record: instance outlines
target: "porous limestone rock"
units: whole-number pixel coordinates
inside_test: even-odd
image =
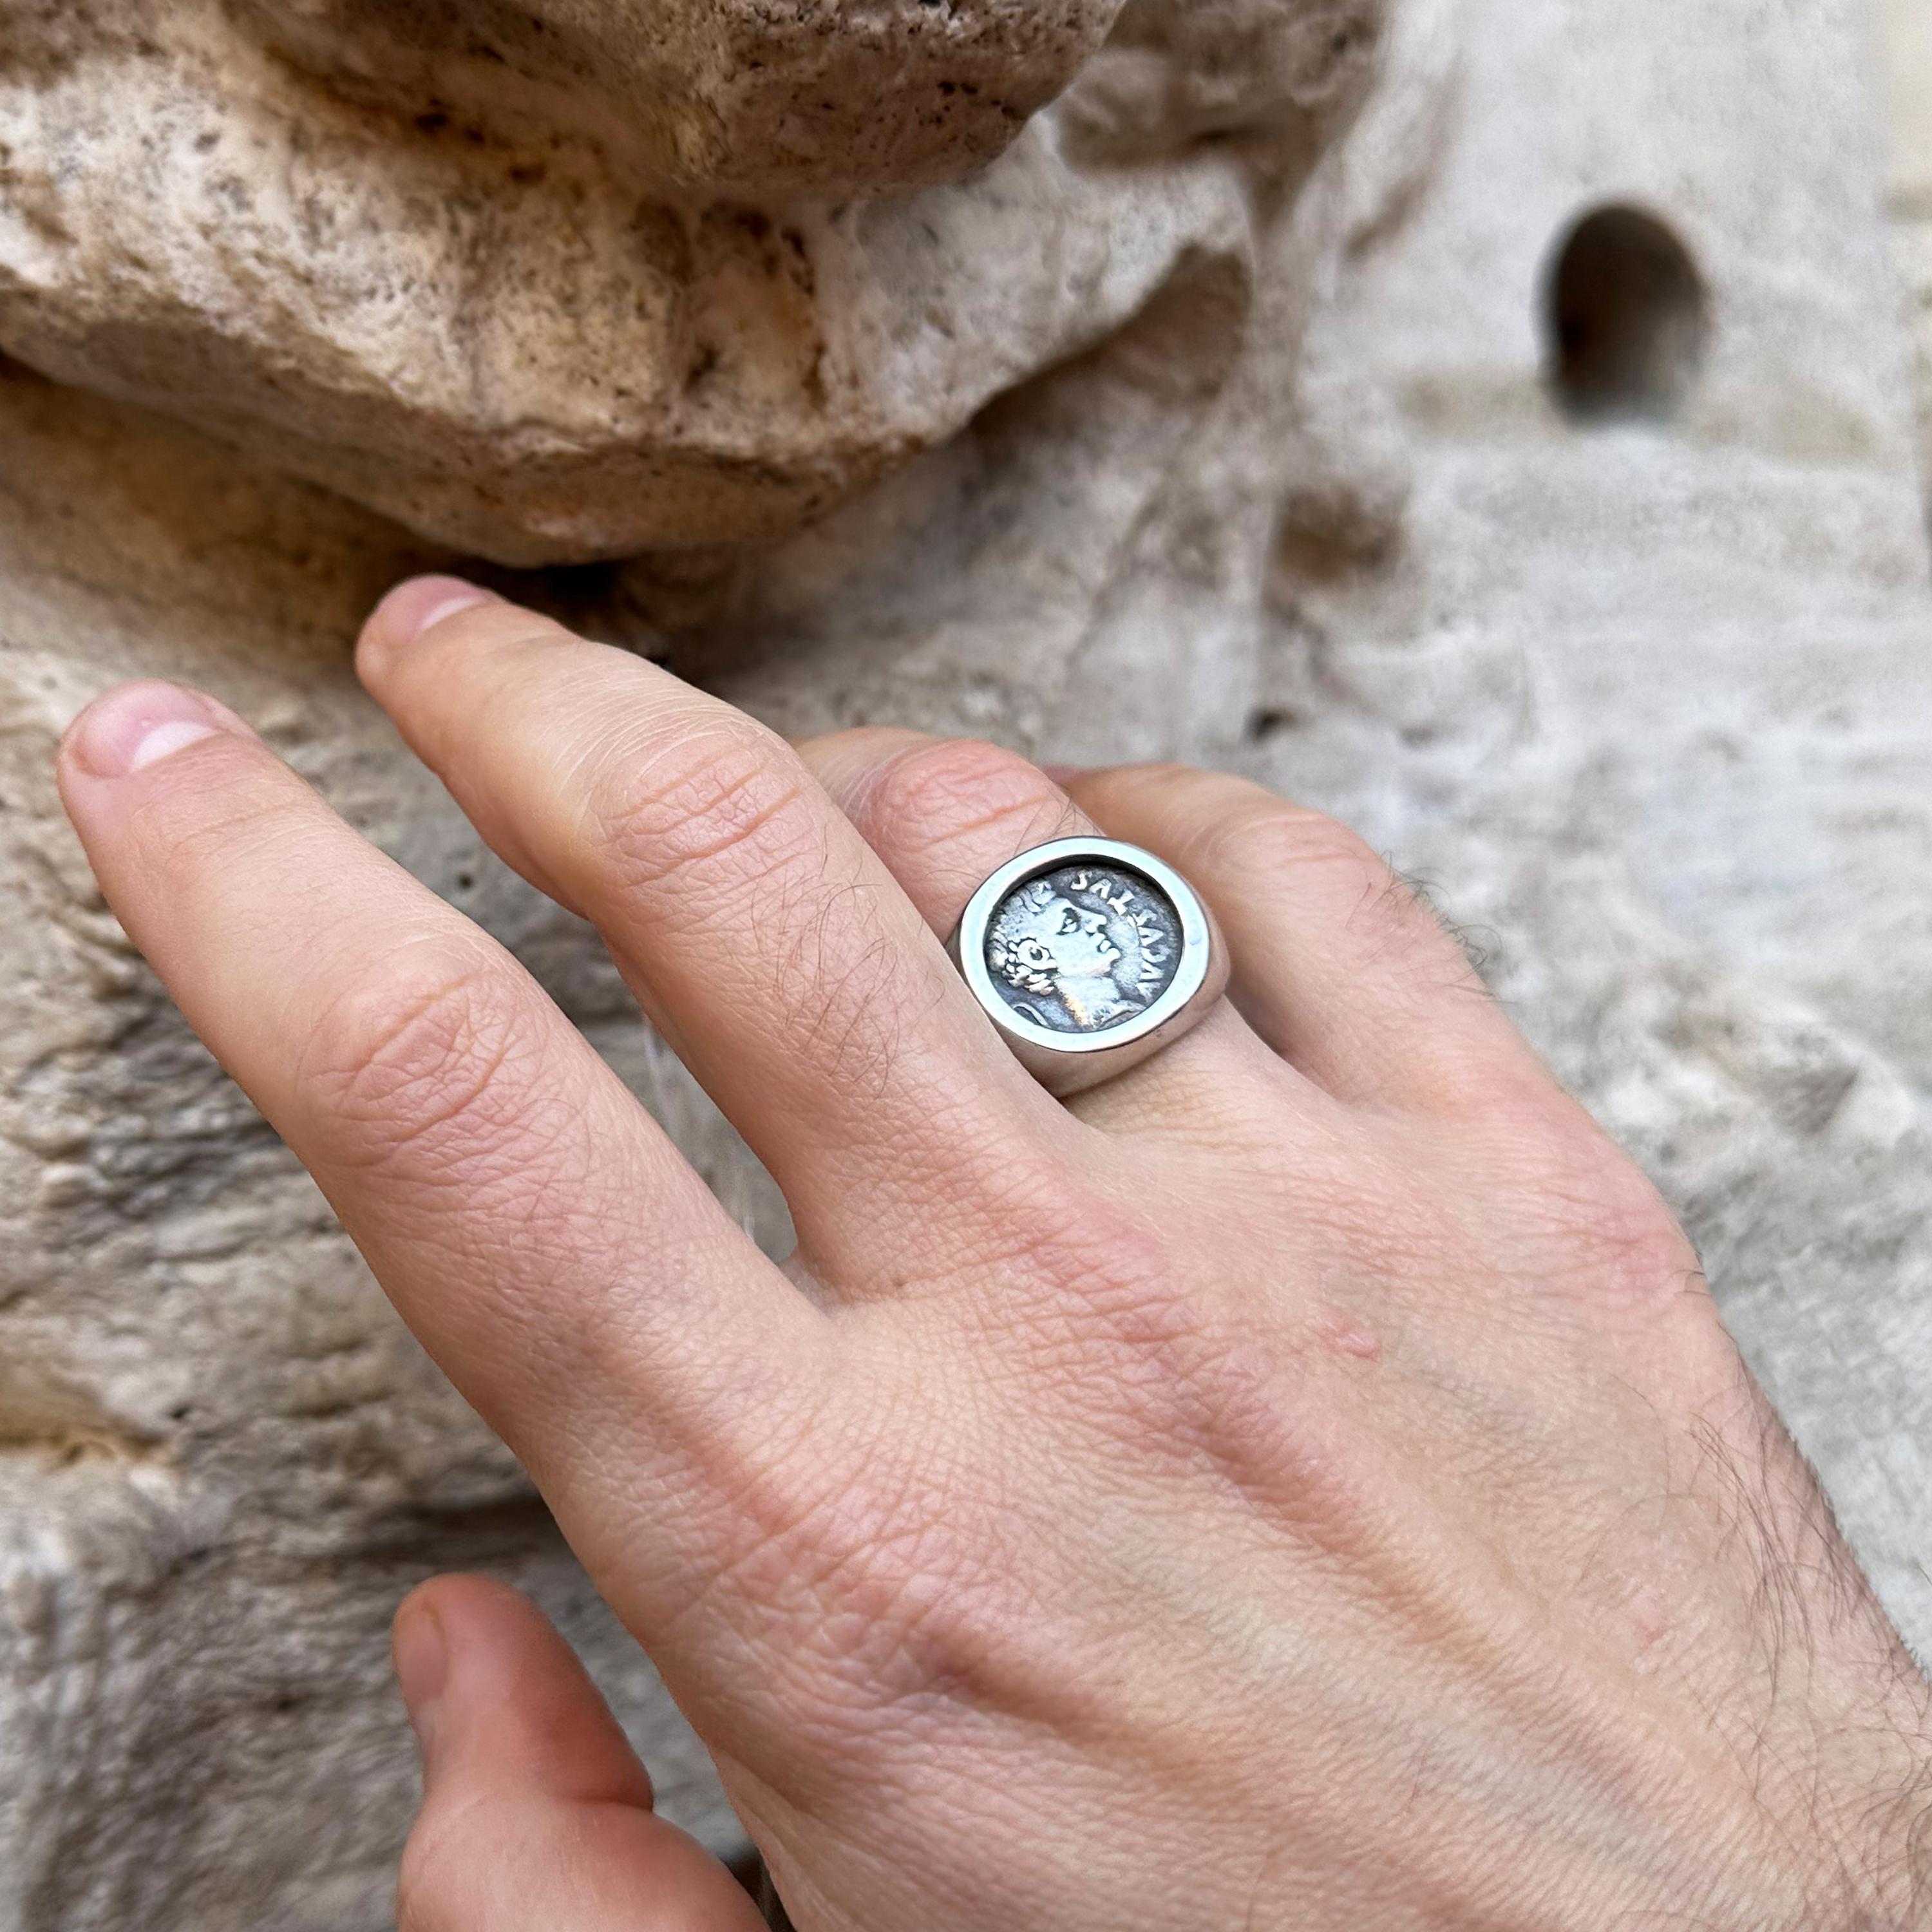
[[[1257,163],[1280,196],[1313,164],[1368,83],[1386,0],[1274,0],[1210,8],[1138,0],[1063,116],[1027,126],[1104,34],[1119,0],[773,8],[742,0],[550,0],[538,7],[323,0],[0,0],[0,349],[54,376],[179,415],[442,540],[512,564],[560,563],[782,535],[959,429],[992,397],[1108,338],[1166,284],[1210,261],[1245,267]]]
[[[994,394],[1103,339],[1198,258],[1244,261],[1250,243],[1240,184],[1228,166],[1083,172],[1024,122],[1105,24],[1112,4],[772,8],[700,0],[671,8],[575,0],[544,8],[231,7],[224,0],[0,0],[0,349],[53,376],[180,415],[440,538],[510,563],[556,563],[781,533],[959,428]],[[987,158],[1018,136],[1006,158],[963,185],[906,194],[922,176]],[[930,127],[931,98],[981,103],[957,140]],[[613,117],[666,154],[628,154],[608,124]],[[850,178],[818,178],[808,153],[818,143]],[[280,44],[298,27],[304,62]]]
[[[635,179],[709,196],[839,196],[954,180],[999,154],[1030,117],[1062,90],[1105,38],[1120,0],[879,0],[858,7],[821,0],[238,0],[238,10],[261,16],[272,44],[371,104],[411,120],[441,116],[514,142],[554,146],[560,134],[586,135]]]
[[[894,246],[799,299],[854,340],[916,285],[940,305],[931,343],[901,352],[896,475],[796,530],[803,495],[718,489],[704,538],[604,566],[496,578],[598,634],[652,652],[791,732],[864,721],[982,734],[1064,760],[1180,755],[1244,770],[1356,820],[1462,924],[1511,1010],[1686,1212],[1727,1316],[1814,1459],[1896,1617],[1932,1648],[1931,1023],[1921,994],[1932,928],[1932,593],[1856,0],[1130,0],[1110,44],[982,175],[811,218]],[[499,866],[355,687],[347,650],[361,612],[396,574],[457,560],[426,530],[507,556],[581,556],[631,542],[595,490],[573,502],[543,452],[586,448],[658,338],[554,298],[614,269],[618,231],[433,157],[554,118],[560,67],[411,133],[382,88],[406,84],[391,27],[346,6],[158,8],[116,56],[101,33],[130,6],[0,7],[0,341],[91,394],[0,364],[0,836],[10,1014],[0,1056],[0,1932],[379,1932],[414,1791],[412,1752],[386,1677],[384,1624],[411,1582],[456,1564],[508,1575],[562,1618],[640,1738],[673,1814],[723,1846],[733,1831],[695,1748],[586,1587],[517,1469],[407,1340],[309,1183],[200,1050],[100,906],[52,794],[55,735],[88,696],[124,674],[186,676],[233,703],[359,827],[510,944],[660,1116],[740,1220],[776,1247],[787,1231],[769,1183],[638,1017],[590,936]],[[1709,294],[1709,346],[1672,406],[1624,422],[1568,416],[1553,388],[1546,269],[1580,215],[1636,206],[1678,237]],[[800,445],[777,338],[735,337],[734,447],[782,473]],[[770,290],[716,238],[690,257],[766,317]],[[742,219],[676,200],[688,236]],[[22,27],[62,56],[28,76]],[[589,2],[545,17],[622,25]],[[478,3],[465,21],[536,19]]]

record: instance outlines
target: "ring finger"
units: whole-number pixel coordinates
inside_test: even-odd
[[[911,731],[866,728],[829,735],[800,746],[802,760],[887,866],[935,934],[950,934],[980,885],[1010,860],[1050,842],[1096,834],[1097,827],[1044,772],[1022,758],[983,742],[936,739]],[[1231,1126],[1252,1127],[1258,1110],[1278,1108],[1285,1091],[1313,1102],[1316,1096],[1261,1044],[1234,1011],[1222,1002],[1194,1030],[1129,1073],[1076,1097],[1074,1112],[1094,1125],[1191,1140],[1205,1132],[1220,1145]]]
[[[1547,1072],[1484,988],[1462,946],[1426,904],[1361,838],[1334,820],[1237,778],[1173,765],[1088,772],[1073,782],[1074,793],[1117,836],[1146,847],[1183,872],[1216,905],[1235,958],[1233,998],[1262,1040],[1325,1090],[1350,1106],[1450,1116],[1506,1115],[1505,1095],[1546,1096],[1554,1090]]]

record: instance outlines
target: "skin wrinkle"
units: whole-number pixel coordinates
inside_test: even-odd
[[[610,1211],[574,1205],[577,1191],[594,1188],[598,1155],[589,1142],[581,1112],[522,1097],[542,1093],[541,1064],[519,1083],[520,1092],[506,1096],[501,1090],[502,1069],[518,1051],[517,1035],[506,1032],[481,1061],[461,1068],[460,1079],[466,1090],[425,1113],[418,1109],[371,1150],[339,1156],[351,1177],[380,1174],[392,1187],[400,1181],[430,1192],[417,1206],[431,1208],[439,1244],[487,1268],[496,1242],[473,1239],[456,1221],[466,1203],[472,1218],[478,1200],[487,1198],[493,1221],[542,1231],[552,1248],[568,1250],[583,1268],[596,1257],[598,1276],[614,1280],[622,1271],[609,1235]],[[653,1257],[653,1273],[660,1281],[674,1272],[692,1274],[696,1256],[681,1262],[662,1246]],[[579,1300],[568,1322],[580,1354],[592,1328],[590,1304]],[[358,1057],[392,1058],[390,1046],[358,1048]],[[526,1344],[542,1344],[544,1330],[525,1322]],[[425,1160],[422,1143],[433,1138],[444,1144],[441,1154]],[[574,1144],[577,1156],[560,1168],[554,1155]],[[369,1108],[348,1106],[345,1096],[338,1100],[338,1112],[365,1114]],[[332,1083],[312,1067],[308,1078],[324,1088]],[[574,1219],[580,1232],[566,1238],[562,1228]],[[376,1103],[394,1106],[393,1088]],[[459,1063],[460,1051],[454,1048],[447,1058]],[[621,1197],[613,1196],[608,1208],[619,1208]],[[547,1325],[560,1326],[553,1312]],[[635,1345],[635,1322],[628,1324]]]
[[[592,1222],[584,1231],[589,1238],[556,1249],[572,1260],[580,1291],[560,1306],[524,1292],[514,1279],[492,1283],[499,1244],[484,1244],[466,1268],[443,1239],[437,1243],[444,1282],[467,1348],[476,1351],[475,1330],[494,1336],[497,1370],[519,1397],[512,1409],[470,1391],[565,1514],[570,1496],[588,1476],[591,1504],[603,1516],[621,1502],[629,1511],[649,1504],[656,1510],[656,1537],[706,1492],[703,1457],[682,1456],[680,1476],[648,1484],[636,1472],[633,1451],[642,1418],[667,1455],[675,1450],[681,1413],[706,1436],[719,1436],[728,1405],[715,1396],[680,1400],[692,1382],[692,1349],[679,1314],[696,1285],[717,1276],[718,1257],[701,1246],[680,1253],[666,1244],[652,1255],[649,1288],[642,1292],[638,1273]],[[732,1394],[736,1407],[762,1399],[758,1438],[768,1445],[778,1441],[786,1390],[752,1380],[748,1363]],[[547,1453],[546,1428],[560,1414],[571,1417],[576,1442],[567,1459]],[[626,1444],[623,1470],[591,1469],[584,1443]],[[555,1236],[557,1217],[548,1210],[542,1224]],[[381,1272],[380,1246],[370,1257]]]
[[[887,1286],[907,1303],[934,1299],[958,1308],[977,1307],[986,1316],[987,1340],[1027,1311],[1010,1300],[1007,1289],[1031,1276],[1042,1258],[1042,1244],[1064,1240],[1066,1228],[1082,1221],[1091,1199],[1084,1162],[1063,1148],[1028,1145],[1017,1126],[1007,1135],[970,1139],[940,1132],[932,1139],[935,1151],[922,1162],[907,1157],[896,1163],[895,1176],[903,1185],[896,1195],[906,1222],[894,1244],[896,1265],[889,1272],[865,1275],[859,1304],[868,1304]],[[942,1125],[949,1106],[958,1107],[969,1121],[982,1118],[969,1101],[956,1098],[940,1102]],[[969,1175],[971,1192],[950,1201],[940,1183]],[[814,1270],[824,1264],[809,1236],[801,1237],[801,1250]]]
[[[730,1601],[726,1587],[737,1552],[761,1546],[770,1534],[774,1486],[800,1465],[821,1411],[808,1384],[747,1391],[734,1427],[716,1427],[711,1406],[668,1403],[662,1388],[651,1388],[651,1426],[670,1436],[676,1450],[675,1481],[668,1477],[656,1493],[608,1481],[587,1492],[589,1510],[562,1508],[558,1514],[576,1549],[648,1608],[624,1614],[661,1669],[676,1671],[694,1655],[716,1664],[698,1695],[706,1706],[729,1715],[734,1737],[747,1722],[767,1719],[774,1696],[766,1674],[729,1667],[760,1654],[752,1635],[768,1628],[760,1606],[732,1604],[733,1615],[720,1625],[717,1606]],[[636,1410],[620,1422],[635,1427]]]
[[[811,1013],[801,1044],[808,1058],[839,1069],[842,1081],[864,1100],[880,1101],[890,1093],[904,1052],[905,1035],[897,992],[905,976],[894,938],[885,931],[861,881],[836,886],[822,877],[810,897],[815,910],[810,919],[788,918],[782,924],[795,934],[789,951],[777,961],[780,1008]],[[852,923],[865,938],[855,956],[847,943],[832,938],[854,910],[860,915]],[[822,1000],[813,1012],[811,992],[826,984],[830,969],[836,970],[837,996]],[[936,1007],[937,993],[926,1005],[928,1016]]]
[[[1010,842],[1012,854],[1089,829],[1083,815],[1026,762],[994,746],[923,740],[890,759],[867,776],[841,802],[868,838],[890,844],[908,865],[923,867],[944,854],[968,849],[976,856]]]
[[[822,875],[808,880],[792,862],[793,854],[771,850],[770,827],[796,816],[802,794],[789,791],[758,806],[754,817],[734,824],[710,843],[682,854],[678,869],[708,864],[758,842],[759,850],[744,862],[747,878],[756,878],[761,897],[777,902],[770,928],[790,935],[785,950],[771,962],[772,986],[751,997],[772,1012],[806,1011],[811,1015],[800,1045],[803,1052],[832,1044],[829,1058],[840,1074],[840,1084],[864,1099],[879,1100],[887,1092],[905,1052],[902,1030],[881,1040],[874,1026],[879,1016],[896,1018],[896,994],[905,980],[904,962],[890,936],[874,926],[856,956],[846,940],[831,946],[826,935],[840,929],[842,904],[864,904],[862,881],[832,886]],[[675,880],[674,870],[650,876],[626,866],[592,896],[640,898]],[[826,987],[830,952],[839,954],[834,998],[807,998]],[[926,1012],[934,1011],[944,982],[928,972]],[[646,980],[640,989],[660,1005],[671,996],[666,985]],[[801,827],[794,854],[809,863],[814,848],[808,829]],[[694,927],[717,916],[701,899],[687,916]],[[641,845],[651,842],[655,832],[640,825],[626,835]]]
[[[1268,1147],[1262,1133],[1291,1107],[1312,1122],[1334,1102],[1286,1064],[1271,1059],[1254,1081],[1232,1084],[1226,1077],[1227,1060],[1250,1056],[1262,1044],[1232,1004],[1158,1056],[1162,1064],[1157,1072],[1146,1065],[1076,1098],[1070,1111],[1108,1138],[1126,1136],[1178,1158],[1208,1161],[1230,1183],[1238,1176],[1256,1188],[1270,1188],[1285,1177],[1278,1150]],[[1232,1208],[1238,1213],[1246,1198],[1238,1190]]]
[[[154,861],[196,876],[206,868],[195,862],[197,850],[206,847],[222,864],[249,854],[252,847],[278,845],[298,835],[289,822],[286,793],[279,785],[266,794],[253,791],[212,815],[199,808],[184,813],[179,795],[161,791],[140,802],[130,814],[129,843]],[[206,767],[232,754],[230,741],[218,736],[204,740],[173,755],[177,760],[195,760]]]
[[[1184,839],[1181,848],[1209,872],[1219,875],[1245,874],[1286,879],[1306,872],[1320,878],[1331,874],[1357,889],[1349,892],[1354,908],[1339,922],[1346,930],[1366,907],[1377,906],[1403,928],[1413,927],[1413,903],[1389,876],[1383,861],[1359,836],[1319,814],[1285,804],[1239,781],[1229,781],[1226,789],[1239,801]]]
[[[611,891],[661,901],[667,887],[682,885],[688,874],[705,874],[710,890],[730,898],[770,890],[773,873],[789,881],[792,862],[815,863],[822,850],[806,805],[805,776],[774,779],[757,743],[745,742],[741,765],[716,758],[662,777],[674,755],[712,736],[736,746],[746,734],[702,730],[676,744],[664,744],[635,766],[622,760],[618,774],[602,776],[588,788],[579,836],[569,848],[590,855],[591,883],[600,898]],[[704,894],[697,893],[693,916],[704,923]],[[791,833],[789,844],[775,836],[775,827]]]
[[[480,982],[484,974],[467,962],[428,977],[430,982],[406,992],[392,960],[385,966],[390,980],[378,991],[359,982],[320,1012],[297,1058],[297,1082],[320,1094],[322,1113],[352,1124],[366,1141],[363,1150],[345,1150],[345,1166],[364,1157],[376,1169],[405,1159],[428,1140],[440,1140],[454,1154],[460,1143],[478,1142],[477,1115],[494,1111],[499,1124],[482,1130],[484,1145],[524,1136],[520,1107],[500,1102],[500,1079],[508,1066],[530,1048],[513,1024],[489,1028],[496,1004]]]
[[[784,1660],[786,1672],[812,1685],[811,1724],[823,1749],[842,1733],[851,1748],[864,1749],[878,1738],[882,1715],[899,1712],[908,1698],[928,1693],[950,1674],[944,1666],[921,1662],[916,1624],[933,1604],[916,1609],[910,1622],[894,1612],[921,1588],[918,1566],[895,1562],[895,1552],[931,1548],[954,1552],[931,1565],[931,1573],[946,1576],[960,1558],[950,1535],[922,1514],[898,1506],[911,1478],[905,1473],[882,1489],[874,1477],[854,1503],[851,1468],[844,1465],[844,1480],[790,1494],[776,1508],[766,1485],[736,1499],[740,1514],[758,1526],[711,1580],[712,1591],[736,1592],[746,1605],[757,1606],[750,1625]],[[888,1660],[896,1658],[914,1666],[897,1682],[884,1673]],[[806,1712],[794,1708],[794,1723],[806,1721]]]
[[[1287,1388],[1271,1394],[1253,1370],[1248,1348],[1238,1334],[1223,1331],[1208,1308],[1129,1291],[1123,1298],[1132,1317],[1124,1324],[1117,1315],[1108,1324],[1108,1340],[1122,1354],[1110,1378],[1116,1397],[1139,1398],[1129,1410],[1128,1421],[1148,1442],[1201,1469],[1245,1502],[1279,1508],[1289,1496],[1306,1489],[1315,1472],[1298,1450],[1294,1435],[1282,1426]]]

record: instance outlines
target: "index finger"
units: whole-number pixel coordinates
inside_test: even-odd
[[[465,1394],[529,1462],[568,1528],[591,1541],[652,1501],[688,1514],[740,1466],[728,1445],[764,1386],[778,1402],[818,1316],[733,1222],[620,1082],[506,950],[356,836],[230,711],[174,686],[144,684],[114,692],[82,716],[62,748],[61,790],[109,902],[204,1040],[310,1169],[406,1320]]]

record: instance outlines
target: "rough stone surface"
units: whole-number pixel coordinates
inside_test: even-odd
[[[604,635],[652,651],[791,731],[862,720],[976,733],[1072,760],[1175,754],[1243,769],[1355,820],[1463,923],[1523,1024],[1687,1213],[1728,1316],[1814,1458],[1907,1635],[1932,1650],[1931,1023],[1922,998],[1932,910],[1932,596],[1862,14],[1850,0],[1405,0],[1388,11],[1318,0],[1131,0],[1110,43],[986,173],[818,220],[895,243],[808,295],[835,336],[927,290],[950,320],[896,369],[895,477],[787,535],[802,500],[720,492],[704,546],[502,582]],[[561,1614],[638,1733],[675,1811],[721,1844],[732,1832],[691,1744],[587,1592],[515,1469],[404,1338],[309,1184],[196,1046],[98,904],[52,797],[53,737],[86,696],[130,671],[191,676],[241,708],[354,822],[512,944],[671,1127],[745,1222],[781,1244],[783,1212],[731,1135],[648,1036],[588,936],[497,867],[354,687],[347,640],[385,582],[449,553],[304,477],[500,555],[584,555],[640,536],[549,547],[568,493],[506,424],[608,422],[613,383],[650,378],[650,332],[596,334],[582,309],[429,275],[376,299],[382,260],[428,260],[450,128],[398,138],[393,105],[363,94],[347,6],[156,14],[153,52],[117,67],[96,28],[133,10],[0,4],[0,341],[97,396],[0,364],[0,839],[12,1021],[0,1037],[0,1931],[371,1932],[413,1796],[410,1750],[386,1682],[383,1623],[411,1581],[455,1564],[512,1574]],[[1711,344],[1674,415],[1585,427],[1552,400],[1542,290],[1552,252],[1580,215],[1608,202],[1646,208],[1689,249],[1710,294]],[[517,209],[513,183],[476,172],[460,212],[505,274],[566,244],[602,264],[615,231]],[[220,146],[333,100],[376,141],[243,146],[232,164],[256,202],[220,223],[188,128],[212,99]],[[734,392],[738,450],[784,472],[800,434],[782,381]],[[70,39],[65,64],[27,72],[20,28]],[[493,124],[549,113],[547,70]],[[266,14],[318,38],[268,58]],[[556,5],[554,18],[620,28],[626,9]],[[219,31],[232,58],[197,70],[190,41]],[[88,170],[50,159],[101,127]]]
[[[764,6],[556,4],[581,31],[540,39],[556,56],[604,37],[658,64],[698,129],[666,135],[733,153],[794,129],[854,152],[853,117],[874,131],[860,182],[887,188],[938,86],[982,100],[994,68],[1012,81],[1004,107],[951,158],[955,168],[1022,138],[1001,162],[962,186],[868,200],[770,199],[790,178],[775,157],[752,196],[693,166],[639,173],[561,82],[532,97],[515,66],[442,57],[440,37],[490,9],[340,6],[232,10],[221,0],[92,0],[58,8],[0,0],[0,349],[53,376],[181,415],[442,539],[512,563],[554,563],[782,532],[960,428],[994,394],[1103,339],[1200,258],[1240,263],[1250,244],[1240,184],[1229,166],[1080,172],[1022,112],[1055,90],[1110,4],[863,8],[802,8],[782,31]],[[267,28],[300,27],[385,76],[376,90],[289,59]],[[824,113],[778,110],[764,94],[802,83],[800,64],[832,95]],[[487,99],[473,115],[438,90],[442,75],[470,77]],[[589,106],[625,86],[628,64],[608,48]],[[754,47],[770,56],[754,88],[742,70]],[[705,78],[735,48],[736,81]],[[396,58],[394,36],[423,41],[419,58]]]
[[[429,112],[512,142],[551,143],[565,130],[590,135],[628,174],[704,196],[836,196],[952,181],[999,154],[1029,117],[1063,89],[1104,38],[1122,0],[874,0],[860,7],[824,0],[239,0],[234,11],[260,16],[272,44],[368,103],[412,121]]]

